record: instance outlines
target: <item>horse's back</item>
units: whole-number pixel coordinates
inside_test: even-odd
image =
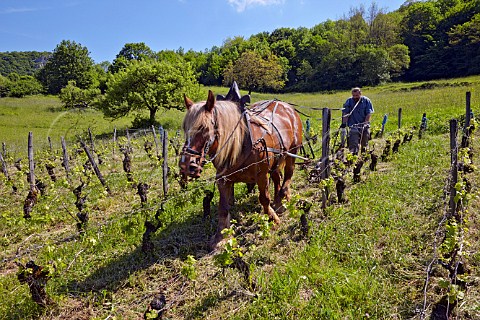
[[[302,135],[303,131],[302,122],[294,107],[288,103],[278,100],[267,100],[258,102],[251,106],[250,110],[255,114],[272,123],[281,134],[284,141],[292,151],[296,151],[296,149],[302,145]]]

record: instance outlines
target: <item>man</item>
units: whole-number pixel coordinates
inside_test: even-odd
[[[373,106],[369,98],[365,96],[362,96],[361,89],[357,87],[352,89],[352,97],[348,98],[343,106],[344,108],[342,112],[342,122],[341,129],[346,128],[347,125],[350,129],[348,137],[348,149],[354,154],[358,154],[360,143],[363,152],[366,148],[370,135],[370,121],[371,115],[374,111]]]

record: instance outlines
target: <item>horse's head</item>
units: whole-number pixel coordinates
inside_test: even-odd
[[[195,179],[200,177],[203,167],[206,162],[206,156],[215,152],[217,145],[218,130],[217,123],[215,105],[215,98],[211,90],[209,92],[207,102],[193,103],[188,97],[184,96],[185,104],[187,112],[183,122],[183,128],[186,139],[183,147],[179,164],[182,181],[187,182],[189,177]]]

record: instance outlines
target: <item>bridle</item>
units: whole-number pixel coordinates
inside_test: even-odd
[[[205,143],[202,149],[202,151],[198,151],[191,148],[190,144],[192,139],[188,138],[183,148],[181,153],[182,157],[180,163],[185,165],[186,161],[185,156],[189,156],[189,157],[194,159],[197,161],[190,161],[187,165],[189,166],[186,169],[190,170],[192,168],[202,170],[204,166],[207,162],[206,158],[210,151],[210,149],[215,142],[217,141],[219,133],[218,132],[217,113],[216,109],[213,109],[212,123],[214,129],[214,133]],[[209,160],[211,161],[217,155],[215,155]]]

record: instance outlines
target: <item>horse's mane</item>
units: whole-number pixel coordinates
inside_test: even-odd
[[[222,169],[231,167],[236,164],[240,157],[247,128],[244,116],[241,112],[238,105],[229,101],[216,101],[215,106],[215,112],[218,134],[218,144],[217,153],[213,161],[217,169]],[[187,136],[191,137],[195,135],[199,130],[210,136],[214,134],[214,130],[213,112],[205,112],[205,100],[191,106],[186,115],[183,124],[183,129]]]

